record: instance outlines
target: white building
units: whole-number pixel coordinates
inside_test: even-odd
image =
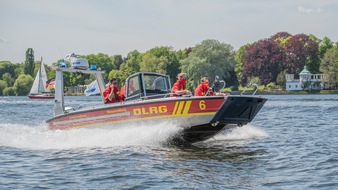
[[[309,90],[313,89],[314,90],[318,90],[323,89],[323,79],[324,75],[322,74],[311,74],[306,68],[306,66],[304,66],[304,69],[300,72],[299,77],[300,75],[299,79],[295,79],[294,76],[294,74],[286,74],[286,89],[287,91],[296,90]]]

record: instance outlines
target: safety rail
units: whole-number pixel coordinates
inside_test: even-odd
[[[253,86],[257,87],[256,88],[252,95],[255,95],[258,89],[258,85],[255,83],[254,82],[252,79],[249,84],[247,84],[245,88],[241,93],[240,95],[242,96],[246,91],[249,87]]]

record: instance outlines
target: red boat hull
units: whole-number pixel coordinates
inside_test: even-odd
[[[180,123],[185,123],[189,124],[199,122],[198,119],[194,121],[188,121],[187,118],[206,118],[210,120],[225,100],[222,96],[221,98],[199,99],[190,99],[184,100],[173,98],[167,99],[164,101],[143,102],[128,104],[120,103],[122,104],[109,105],[93,110],[84,110],[55,117],[47,121],[51,129],[64,129],[84,127],[102,126],[107,124],[113,127],[117,124],[122,124],[143,121],[158,123],[159,121],[168,120],[175,122],[175,120],[180,120]]]
[[[44,95],[29,95],[27,96],[31,99],[54,99],[54,95],[46,95],[42,94]]]
[[[182,127],[181,133],[174,137],[173,142],[185,142],[192,143],[208,139],[217,134],[226,127],[241,126],[251,122],[267,99],[256,97],[232,97],[234,96],[224,97],[210,96],[208,97],[167,98],[162,99],[110,104],[101,107],[78,111],[61,115],[46,121],[51,129],[56,130],[60,130],[85,127],[108,127],[133,126],[137,126],[142,123],[146,123],[150,125],[156,125],[162,122],[171,125]]]

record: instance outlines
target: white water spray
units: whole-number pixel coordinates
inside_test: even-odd
[[[35,127],[23,125],[7,124],[0,124],[0,146],[4,146],[27,149],[35,149],[39,150],[50,149],[64,149],[87,148],[94,148],[98,147],[101,148],[121,146],[140,146],[144,145],[151,146],[157,146],[164,142],[181,129],[166,123],[153,126],[146,125],[122,127],[117,129],[109,128],[84,128],[69,130],[48,130],[46,124]]]
[[[268,134],[263,130],[259,128],[252,126],[249,124],[250,125],[245,125],[242,127],[237,127],[227,131],[222,132],[215,136],[214,139],[219,140],[234,140],[232,141],[239,140],[246,140],[259,138],[263,138],[268,137]]]

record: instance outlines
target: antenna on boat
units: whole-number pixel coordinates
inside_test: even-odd
[[[61,50],[59,46],[58,48],[59,52],[62,59],[64,62],[64,58],[62,52],[61,54]]]

